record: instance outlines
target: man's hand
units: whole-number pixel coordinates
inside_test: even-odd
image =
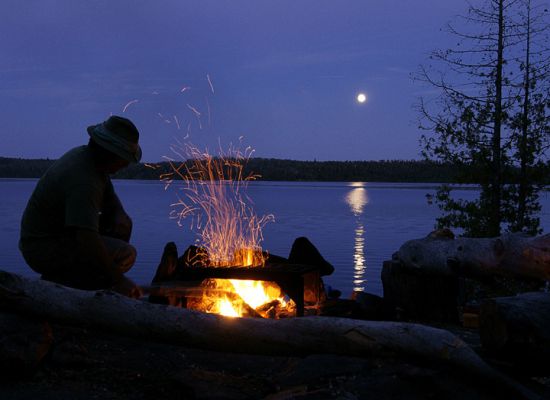
[[[137,299],[143,296],[143,293],[140,287],[127,277],[123,276],[121,280],[115,284],[112,288],[114,291],[128,297]]]

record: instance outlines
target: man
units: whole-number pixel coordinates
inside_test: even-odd
[[[141,295],[139,288],[123,274],[133,266],[136,256],[136,249],[128,243],[133,223],[124,210],[115,192],[109,176],[132,163],[140,162],[142,152],[138,144],[139,132],[129,119],[111,115],[105,122],[88,127],[89,141],[88,145],[77,147],[67,152],[49,168],[39,181],[28,202],[22,218],[19,247],[28,265],[45,279],[71,287],[90,290],[104,288],[110,288],[128,296],[137,297]]]

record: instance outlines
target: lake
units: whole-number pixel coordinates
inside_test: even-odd
[[[342,291],[344,297],[349,297],[354,289],[382,295],[380,275],[383,261],[391,259],[392,255],[406,240],[423,237],[433,230],[435,218],[439,215],[438,207],[427,204],[426,193],[433,193],[436,186],[432,184],[332,182],[250,182],[247,195],[253,200],[258,215],[273,214],[276,221],[265,226],[263,248],[274,254],[287,257],[295,237],[307,236],[326,259],[335,266],[335,273],[323,279],[327,285]],[[114,180],[114,186],[134,224],[132,242],[139,251],[135,267],[127,274],[139,284],[149,284],[156,269],[166,242],[175,241],[181,254],[190,245],[195,243],[196,235],[185,222],[181,228],[169,215],[172,203],[176,202],[176,192],[173,187],[165,191],[164,184],[154,181]],[[28,276],[37,276],[26,265],[17,247],[21,214],[37,181],[29,179],[0,179],[0,269]],[[550,200],[547,192],[543,192],[540,199],[543,206],[541,219],[545,232],[549,229]],[[476,190],[462,189],[456,192],[466,199],[476,196]]]

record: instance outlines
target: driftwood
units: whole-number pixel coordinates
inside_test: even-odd
[[[17,315],[0,313],[0,372],[2,377],[9,376],[25,375],[28,373],[33,372],[49,351],[53,342],[53,338],[51,326],[48,322],[39,320],[35,321],[29,320]]]
[[[99,329],[139,338],[210,349],[258,354],[297,355],[326,353],[359,356],[378,355],[399,355],[444,363],[493,383],[507,387],[522,397],[537,398],[528,391],[489,367],[476,353],[461,340],[447,331],[417,324],[373,321],[361,321],[348,319],[320,317],[292,318],[283,320],[232,318],[133,300],[114,293],[105,291],[91,292],[67,288],[54,283],[24,278],[16,275],[0,271],[0,308],[70,325]]]
[[[449,230],[433,232],[425,238],[407,241],[394,255],[394,260],[399,261],[406,267],[424,272],[428,274],[455,275],[478,278],[496,275],[504,275],[523,278],[532,278],[540,280],[550,280],[550,234],[536,237],[530,237],[520,234],[508,234],[493,238],[455,238]]]
[[[460,291],[459,280],[456,276],[421,272],[417,269],[413,269],[396,260],[384,261],[381,276],[384,293],[384,303],[391,311],[391,319],[404,320],[449,322],[455,324],[459,322],[459,295]]]
[[[504,297],[485,300],[481,305],[480,314],[480,336],[483,346],[493,353],[505,357],[511,358],[517,361],[525,361],[529,364],[540,363],[546,365],[550,356],[550,293],[534,292],[511,297]]]

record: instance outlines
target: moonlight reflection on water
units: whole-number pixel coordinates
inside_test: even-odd
[[[365,291],[366,280],[365,277],[366,270],[365,253],[365,242],[364,233],[365,235],[364,225],[361,218],[363,213],[364,208],[368,203],[368,195],[366,190],[361,183],[353,182],[350,186],[354,188],[348,192],[346,196],[346,201],[355,217],[356,221],[354,241],[354,252],[353,256],[354,260],[354,270],[353,291]]]

